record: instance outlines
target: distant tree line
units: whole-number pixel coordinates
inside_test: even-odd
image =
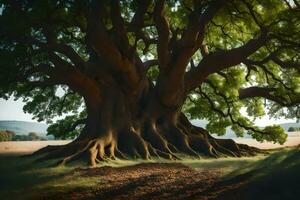
[[[14,132],[9,130],[1,130],[0,133],[0,141],[39,141],[46,140],[46,139],[37,135],[37,133],[33,132],[29,132],[28,135],[18,135]]]
[[[300,127],[289,127],[288,132],[291,132],[300,131]]]

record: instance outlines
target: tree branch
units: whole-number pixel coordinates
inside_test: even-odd
[[[120,0],[114,0],[112,1],[111,2],[111,17],[113,25],[114,30],[118,37],[117,39],[120,46],[120,51],[122,51],[122,54],[127,56],[127,57],[131,56],[127,54],[129,54],[130,47],[128,39],[127,34],[122,16],[121,15]]]
[[[253,86],[253,87],[246,88],[242,89],[239,90],[239,97],[241,100],[249,98],[260,97],[273,101],[284,107],[290,107],[295,106],[300,104],[300,97],[299,99],[291,100],[290,102],[286,102],[282,97],[274,95],[275,91],[276,93],[276,88],[269,88]]]
[[[237,65],[241,63],[248,57],[260,48],[266,43],[267,39],[267,31],[263,30],[261,34],[257,38],[249,40],[247,43],[240,47],[229,50],[221,50],[210,54],[203,58],[196,68],[192,69],[186,74],[185,79],[185,84],[188,91],[192,90],[201,84],[209,75],[230,67]]]
[[[147,70],[151,67],[157,65],[158,65],[158,60],[154,59],[153,60],[149,60],[145,62],[144,63],[145,69]]]
[[[232,123],[237,125],[241,127],[246,130],[254,132],[265,135],[268,134],[266,135],[272,134],[260,130],[250,126],[248,126],[239,122],[238,120],[234,119],[234,118],[230,110],[230,106],[229,101],[228,103],[226,96],[225,99],[224,99],[227,105],[227,113],[225,113],[221,110],[216,107],[214,103],[209,97],[207,94],[200,90],[200,95],[204,96],[208,101],[213,111],[214,111],[220,115],[221,116],[225,118],[229,117],[229,118]]]
[[[169,81],[173,88],[176,83],[180,84],[183,79],[186,69],[191,58],[200,47],[202,53],[207,55],[208,51],[207,47],[203,43],[206,26],[212,19],[221,8],[226,4],[226,0],[216,0],[209,4],[208,8],[201,14],[201,10],[195,8],[195,10],[190,14],[189,19],[189,23],[186,29],[183,34],[182,38],[178,41],[173,50],[172,57],[175,62],[172,64],[172,68]]]
[[[157,54],[158,54],[159,68],[160,68],[162,73],[168,68],[170,57],[169,47],[170,33],[169,25],[166,18],[164,14],[165,0],[158,0],[155,6],[153,14],[155,24],[157,29],[158,35]]]
[[[99,55],[103,58],[114,67],[115,70],[122,74],[130,88],[136,88],[140,81],[140,77],[138,73],[136,68],[130,60],[122,55],[116,46],[111,39],[106,30],[102,22],[102,17],[98,15],[101,10],[101,3],[97,2],[92,8],[88,18],[88,28],[87,35],[89,43],[94,50]]]

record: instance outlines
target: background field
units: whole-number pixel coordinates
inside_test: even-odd
[[[70,142],[70,140],[49,140],[47,141],[20,141],[4,142],[0,142],[0,154],[4,154],[8,153],[12,154],[27,154],[37,150],[48,145],[61,145],[66,144]],[[300,144],[300,133],[298,132],[294,132],[293,136],[289,136],[285,144],[281,145],[279,144],[275,144],[271,142],[265,142],[261,143],[256,141],[256,140],[249,138],[233,138],[236,142],[246,144],[260,148],[265,149],[279,148],[286,147],[295,146]]]
[[[175,161],[157,160],[146,161],[142,160],[118,160],[100,163],[96,168],[90,168],[77,162],[67,166],[55,166],[56,160],[42,163],[36,162],[34,157],[23,157],[22,155],[31,153],[47,145],[63,145],[71,140],[26,141],[10,142],[0,142],[0,200],[22,199],[127,199],[203,199],[225,200],[240,199],[285,199],[298,200],[300,193],[300,171],[300,146],[290,148],[286,147],[300,145],[300,132],[289,133],[288,141],[283,145],[268,143],[260,143],[250,138],[232,138],[238,142],[265,149],[280,148],[273,150],[267,155],[258,155],[253,157],[237,158],[205,159],[195,159],[187,158]]]
[[[1,200],[12,199],[125,199],[209,199],[213,200],[252,199],[289,199],[294,200],[299,199],[300,161],[300,147],[295,147],[275,151],[269,155],[259,155],[254,157],[238,158],[204,159],[197,160],[188,158],[177,161],[155,160],[148,161],[136,160],[117,160],[106,163],[102,163],[95,168],[84,167],[78,163],[66,166],[53,167],[56,161],[39,163],[35,162],[35,158],[21,157],[17,154],[0,154],[0,194]]]

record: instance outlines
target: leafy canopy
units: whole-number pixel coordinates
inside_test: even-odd
[[[253,120],[267,114],[272,117],[300,118],[300,60],[299,56],[300,42],[300,9],[298,0],[283,1],[279,0],[238,0],[226,3],[208,23],[205,29],[204,40],[205,45],[210,53],[225,51],[242,46],[252,39],[258,36],[263,28],[267,29],[268,39],[265,45],[239,64],[212,74],[200,85],[189,93],[183,109],[190,119],[205,119],[209,121],[207,128],[211,133],[224,134],[226,127],[231,127],[238,136],[243,136],[246,132],[259,141],[272,141],[282,143],[287,139],[282,128],[278,126],[269,126],[262,129],[254,125]],[[70,130],[78,119],[86,118],[84,101],[80,95],[63,83],[51,82],[46,66],[55,64],[53,57],[57,57],[72,65],[72,55],[66,53],[63,48],[57,49],[51,54],[54,47],[47,46],[49,39],[53,38],[61,45],[67,45],[81,60],[86,61],[91,60],[91,50],[87,42],[87,33],[88,19],[84,12],[93,6],[94,1],[32,0],[16,1],[0,0],[0,8],[0,97],[7,98],[12,95],[17,98],[22,98],[25,103],[24,111],[32,113],[37,120],[52,123],[52,118],[68,113],[66,118],[58,121],[48,129],[49,133],[62,138],[75,137],[83,127]],[[190,19],[190,12],[198,9],[200,13],[204,13],[214,1],[213,0],[197,1],[185,0],[179,1],[171,0],[166,3],[164,14],[170,26],[170,34],[175,41],[181,38]],[[130,45],[135,45],[139,56],[144,62],[148,60],[157,59],[157,47],[158,31],[154,24],[153,13],[155,3],[151,1],[150,5],[142,19],[144,25],[140,32],[128,31],[127,35]],[[125,0],[120,3],[122,16],[128,29],[134,15],[143,2],[136,0]],[[110,1],[105,0],[101,2],[106,6],[101,11],[105,26],[107,30],[112,30]],[[191,61],[186,70],[187,72],[200,63],[205,55],[199,50],[192,56]],[[155,64],[147,71],[147,76],[155,85],[159,74],[159,67]],[[268,94],[260,95],[249,95],[245,89],[250,88],[263,88]],[[113,32],[110,37],[115,37]]]

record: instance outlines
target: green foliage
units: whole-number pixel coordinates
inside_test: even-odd
[[[207,130],[212,133],[215,133],[220,136],[226,134],[226,127],[229,127],[231,124],[230,120],[225,118],[219,118],[218,120],[214,121],[210,121],[206,127]]]
[[[264,159],[241,168],[232,173],[230,176],[234,181],[234,177],[245,177],[248,182],[247,187],[241,198],[251,199],[255,199],[259,197],[259,199],[298,199],[300,194],[299,187],[298,188],[300,175],[299,171],[300,163],[300,153],[299,148],[287,148],[273,153],[269,156]],[[264,188],[263,190],[260,188]]]
[[[289,127],[288,130],[288,132],[293,132],[300,131],[300,127]]]
[[[263,130],[255,127],[252,121],[267,114],[271,117],[299,118],[300,114],[299,104],[295,104],[284,109],[285,105],[300,101],[300,79],[299,70],[288,61],[300,64],[299,48],[292,45],[300,43],[299,13],[288,8],[285,1],[271,0],[260,1],[255,0],[231,1],[214,16],[207,26],[204,41],[208,46],[210,52],[218,52],[239,47],[259,35],[260,25],[264,25],[268,30],[268,43],[250,56],[251,60],[259,62],[264,60],[271,52],[275,52],[280,60],[288,63],[286,68],[281,67],[275,62],[271,60],[262,65],[240,64],[211,75],[207,79],[200,87],[190,93],[183,107],[183,111],[191,119],[205,119],[209,121],[207,128],[211,133],[224,134],[227,127],[231,127],[238,136],[242,136],[247,131],[251,130],[251,135],[259,141],[273,141],[282,143],[286,137],[279,127],[267,127]],[[0,0],[1,9],[0,14],[0,97],[8,99],[12,94],[16,99],[21,98],[25,102],[24,111],[32,114],[35,119],[52,124],[48,130],[48,134],[52,134],[57,138],[75,138],[83,127],[79,126],[75,130],[71,130],[72,124],[79,119],[86,118],[80,112],[85,109],[83,98],[61,82],[55,86],[45,86],[33,87],[32,82],[46,82],[50,76],[39,72],[26,76],[31,70],[35,69],[40,65],[53,65],[46,51],[37,47],[32,41],[46,43],[45,27],[52,31],[58,44],[68,44],[84,61],[93,61],[91,57],[91,49],[87,44],[87,28],[88,20],[84,12],[93,1],[60,1],[56,0],[28,1],[19,1],[15,4],[5,0]],[[181,1],[173,0],[167,2],[164,12],[171,28],[170,34],[174,41],[179,40],[189,22],[189,14],[193,9],[203,13],[212,1],[199,1],[199,5],[193,6],[196,1],[186,0]],[[130,31],[127,36],[130,44],[136,46],[137,52],[143,61],[157,58],[157,44],[147,44],[142,39],[136,40],[139,36]],[[283,102],[267,101],[259,97],[239,100],[240,89],[249,87],[254,86],[276,89],[270,94]],[[147,39],[157,40],[158,34],[151,16],[154,6],[150,5],[142,22],[148,25],[141,29],[141,33],[147,33]],[[132,1],[121,1],[121,11],[126,25],[132,19],[140,1]],[[112,26],[110,15],[109,1],[100,1],[106,6],[98,13],[102,14],[104,26],[111,30]],[[159,67],[153,66],[147,72],[147,76],[155,85],[159,76]],[[198,50],[192,57],[196,65],[203,57]],[[52,118],[69,114],[66,118],[53,124]],[[56,52],[58,57],[70,64],[73,63],[61,53]],[[246,4],[242,2],[247,2],[253,10],[256,20],[252,17]],[[283,45],[281,40],[289,41],[290,45]],[[115,35],[111,33],[111,37],[115,39]],[[266,131],[270,134],[260,134]],[[191,69],[190,65],[187,70]]]
[[[9,130],[4,130],[6,131],[0,131],[0,141],[29,141],[46,140],[38,135],[37,133],[33,132],[28,133],[28,135],[18,135],[14,132]]]
[[[295,127],[289,127],[288,132],[292,132],[296,131]]]
[[[154,83],[155,81],[155,79],[156,81],[159,74],[159,70],[158,67],[152,67],[147,71],[147,75],[151,81],[152,80]]]
[[[278,125],[275,125],[271,126],[267,126],[261,131],[264,133],[260,134],[257,134],[254,132],[249,131],[248,134],[252,135],[252,137],[258,141],[262,142],[265,141],[272,141],[275,143],[283,144],[286,140],[288,135],[287,135],[282,127]]]
[[[55,123],[49,126],[47,130],[47,135],[52,135],[56,138],[54,139],[73,139],[79,135],[82,130],[84,126],[82,124],[76,127],[72,127],[75,123],[77,121],[84,118],[86,114],[84,113],[86,112],[83,112],[79,114],[81,115],[75,115],[67,116],[63,119],[59,120]]]
[[[7,130],[3,131],[0,131],[0,141],[12,141],[16,134],[14,132]]]
[[[60,116],[64,113],[70,113],[77,114],[82,108],[83,99],[75,93],[68,89],[64,87],[59,87],[61,88],[57,88],[37,89],[33,90],[27,95],[27,99],[25,99],[26,104],[23,109],[26,112],[33,114],[35,118],[39,121],[45,120],[49,123],[52,123],[52,119],[56,116]]]
[[[248,115],[250,116],[254,116],[255,118],[257,117],[261,117],[265,115],[265,112],[264,107],[265,109],[263,102],[263,100],[258,98],[253,98],[255,99],[249,99],[248,102],[245,102],[247,106],[247,110],[246,110]]]
[[[237,136],[243,136],[246,131],[251,133],[252,137],[260,141],[272,141],[282,143],[285,141],[286,137],[283,130],[278,127],[267,127],[262,130],[258,127],[255,127],[252,121],[267,114],[271,117],[277,118],[282,116],[293,119],[298,117],[300,114],[299,106],[295,105],[288,108],[283,108],[283,106],[275,102],[266,100],[262,98],[250,98],[242,100],[238,99],[240,88],[246,88],[252,85],[264,87],[277,88],[272,94],[288,104],[291,102],[299,102],[300,96],[298,91],[300,87],[299,77],[299,71],[292,68],[282,68],[277,64],[273,62],[268,62],[264,64],[265,70],[259,67],[254,67],[249,70],[248,66],[242,64],[223,71],[209,76],[210,84],[201,85],[201,90],[209,97],[219,111],[211,109],[211,104],[203,95],[199,95],[197,91],[189,95],[189,98],[185,104],[184,110],[191,119],[205,119],[209,121],[207,128],[211,133],[224,134],[225,127],[230,127],[235,132]],[[223,10],[213,19],[213,23],[210,23],[207,32],[206,41],[209,45],[210,51],[221,49],[230,49],[242,45],[243,41],[251,39],[252,35],[259,31],[258,27],[249,14],[245,14],[248,12],[246,5],[236,3],[234,8],[228,8],[228,10]],[[287,40],[292,40],[299,43],[299,27],[299,15],[297,18],[295,14],[286,9],[285,5],[277,1],[247,1],[253,5],[258,17],[264,24],[269,24],[273,35],[285,35]],[[261,61],[273,51],[278,51],[280,60],[292,60],[299,63],[299,56],[296,51],[289,48],[279,48],[281,44],[278,40],[270,40],[266,46],[260,49],[251,56],[252,60]],[[223,122],[228,122],[228,113],[231,113],[232,119],[239,123],[234,123],[230,120],[230,124]],[[200,56],[193,56],[196,61],[201,60]],[[274,19],[280,19],[283,21],[275,24]],[[219,114],[221,110],[225,114]],[[262,132],[268,132],[267,136]],[[230,15],[228,12],[235,13]],[[227,14],[228,17],[223,17]]]

